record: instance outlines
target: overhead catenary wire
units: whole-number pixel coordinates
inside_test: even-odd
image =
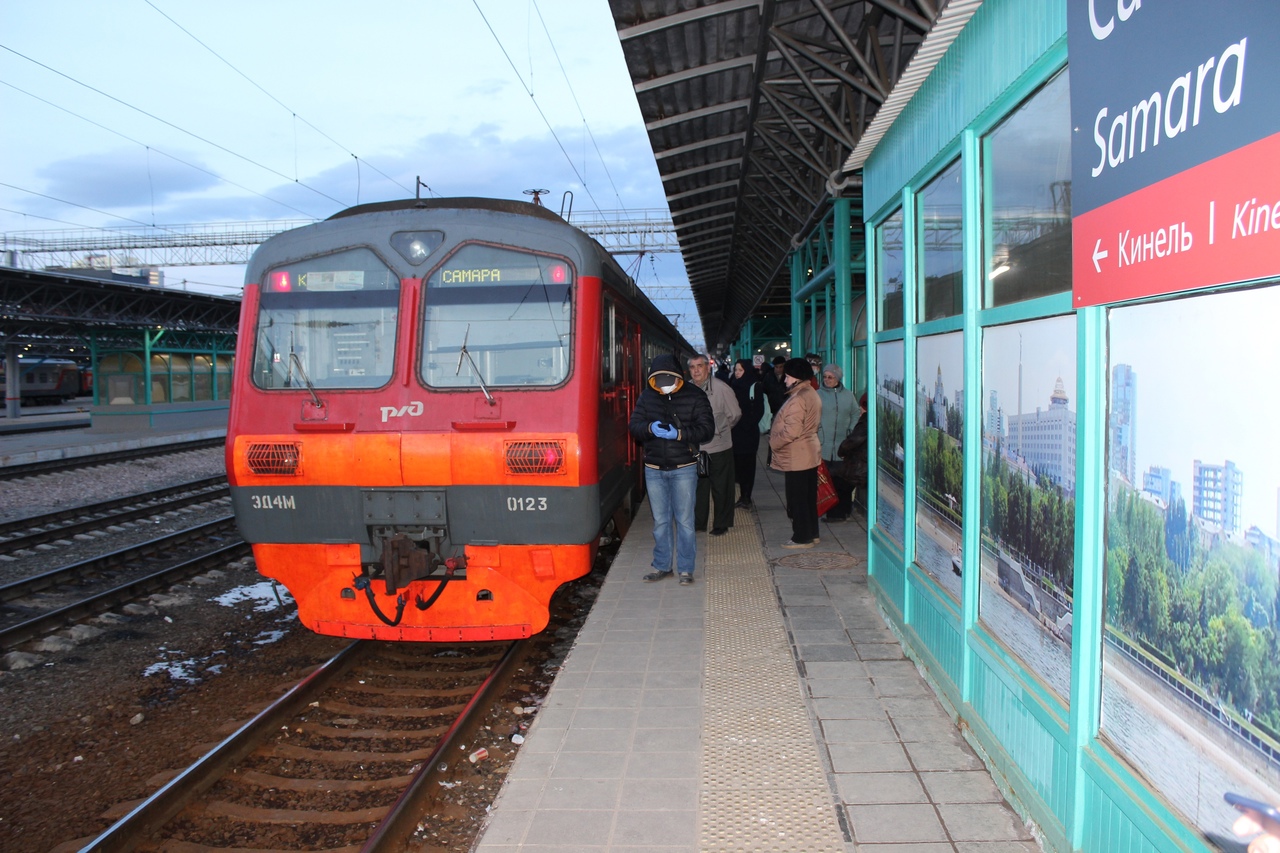
[[[575,105],[583,122],[584,127],[590,139],[617,199],[621,209],[629,214],[627,208],[609,171],[605,160],[579,102],[569,77],[556,48],[555,40],[551,35],[536,0],[533,0],[532,4],[546,35],[550,46],[566,82]]]
[[[0,79],[0,85],[6,86],[45,104],[103,130],[190,168],[208,175],[220,181],[312,219],[323,218],[302,210],[288,203],[277,199],[230,180],[210,170],[142,142],[116,130],[59,105]]]
[[[302,116],[246,74],[150,0],[143,0],[154,10],[237,74],[289,113],[295,122],[300,121],[308,127],[356,160],[358,165],[362,162],[380,175],[409,193],[410,189],[394,178],[383,172],[367,160],[363,160],[346,146],[339,142]],[[296,177],[296,134],[295,136],[295,181]]]
[[[511,67],[521,85],[529,96],[535,108],[565,157],[571,168],[589,197],[597,212],[602,212],[602,208],[596,200],[585,180],[582,176],[538,102],[531,88],[525,81],[512,58],[481,8],[477,0],[472,0],[473,4]]]
[[[201,142],[317,194],[344,208],[348,205],[321,190],[259,162],[249,157],[208,139],[86,83],[5,45],[0,44],[0,50],[6,51],[84,88]]]

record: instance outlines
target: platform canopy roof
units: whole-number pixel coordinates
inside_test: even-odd
[[[203,346],[209,339],[234,342],[240,310],[240,299],[169,289],[72,272],[33,271],[0,266],[0,345],[17,345],[37,356],[61,355],[70,347],[87,347],[91,340],[106,349],[132,349],[138,347],[143,332],[172,346]]]
[[[724,351],[752,316],[786,316],[790,310],[787,254],[817,225],[836,196],[860,197],[860,173],[846,171],[853,152],[903,76],[905,70],[947,5],[974,5],[979,0],[829,0],[609,0],[618,33],[663,183],[709,350]]]

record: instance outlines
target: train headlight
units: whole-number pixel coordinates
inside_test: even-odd
[[[565,460],[565,443],[561,441],[511,441],[505,443],[505,457],[507,474],[552,474],[563,473]]]
[[[297,443],[261,443],[249,445],[246,456],[248,467],[252,473],[262,475],[298,475],[301,467],[301,445]]]

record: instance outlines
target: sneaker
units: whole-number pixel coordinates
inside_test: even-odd
[[[710,536],[720,536],[724,535],[728,532],[728,528],[724,527],[714,527],[710,532]]]
[[[679,578],[679,584],[683,586],[693,585],[694,581],[692,574],[681,574]]]
[[[798,543],[793,540],[789,540],[780,547],[787,549],[805,549],[812,548],[816,544],[817,540],[805,543]]]
[[[653,582],[662,580],[671,576],[672,572],[670,571],[654,571],[644,575],[643,580],[647,582]]]

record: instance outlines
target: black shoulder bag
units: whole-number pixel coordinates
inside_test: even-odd
[[[710,462],[708,452],[698,449],[693,443],[689,443],[689,449],[696,459],[697,467],[697,474],[699,478],[704,478],[709,477],[710,471]],[[678,416],[671,412],[670,407],[665,407],[670,421],[674,422],[678,430],[683,430],[682,424]]]

